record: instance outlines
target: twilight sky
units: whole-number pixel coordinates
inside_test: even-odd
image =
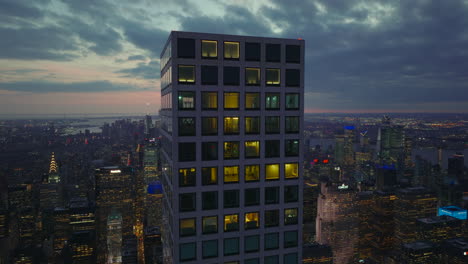
[[[0,0],[0,114],[103,113],[156,113],[159,108],[159,54],[171,30],[294,38],[303,38],[306,42],[306,112],[468,112],[468,0],[223,0],[134,0],[130,1],[102,0]]]

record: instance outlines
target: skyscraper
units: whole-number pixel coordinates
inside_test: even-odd
[[[196,263],[209,258],[218,263],[278,263],[298,263],[302,256],[299,240],[302,236],[302,148],[304,77],[304,40],[299,40],[181,32],[171,32],[161,56],[161,127],[162,143],[161,162],[163,174],[161,178],[165,193],[164,213],[169,218],[164,229],[165,257],[175,263],[183,262]]]

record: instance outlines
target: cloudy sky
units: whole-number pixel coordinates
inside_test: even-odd
[[[219,0],[134,0],[130,1],[100,0],[0,0],[0,114],[102,113],[156,113],[159,108],[159,56],[161,49],[171,30],[294,38],[303,38],[306,42],[306,112],[468,112],[468,0]]]

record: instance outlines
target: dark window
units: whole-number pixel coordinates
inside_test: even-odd
[[[191,84],[195,83],[195,66],[191,65],[178,65],[178,82],[181,84]]]
[[[218,107],[217,92],[202,92],[202,109],[205,110],[216,110]]]
[[[196,242],[191,242],[193,243],[188,243],[180,244],[179,253],[179,257],[180,261],[186,261],[195,260],[196,258]]]
[[[284,246],[285,248],[292,247],[296,247],[298,244],[298,232],[296,231],[287,231],[285,232],[284,233]]]
[[[204,85],[217,85],[218,83],[218,70],[217,66],[202,66],[201,69],[201,83]]]
[[[245,84],[248,85],[257,86],[255,85],[260,85],[260,68],[245,68]]]
[[[265,250],[278,249],[279,247],[279,233],[268,233],[264,235],[264,244]]]
[[[195,41],[194,39],[182,38],[178,38],[177,49],[179,59],[180,58],[195,58]]]
[[[233,255],[239,254],[239,238],[225,238],[224,241],[224,256]]]
[[[225,190],[224,193],[224,208],[238,208],[239,206],[239,190]]]
[[[244,146],[245,158],[259,158],[260,156],[260,141],[245,141]]]
[[[296,87],[300,86],[300,70],[296,69],[286,69],[286,86],[289,87]]]
[[[266,44],[266,61],[269,62],[280,62],[281,58],[281,45],[279,44]]]
[[[268,134],[275,134],[280,133],[280,117],[278,116],[269,116],[265,117],[265,133]]]
[[[203,161],[216,160],[218,159],[218,142],[203,142],[202,145],[202,159]]]
[[[301,56],[300,55],[300,46],[296,45],[286,45],[286,62],[289,63],[300,63]]]
[[[258,205],[260,204],[260,189],[258,188],[253,188],[249,189],[245,189],[244,193],[245,195],[245,206],[249,206]]]
[[[280,140],[266,140],[265,143],[265,156],[266,158],[279,157],[280,155]]]
[[[270,110],[279,110],[280,108],[280,94],[278,93],[266,93],[265,98],[265,109]]]
[[[267,86],[279,86],[280,84],[281,79],[280,74],[280,69],[266,69],[266,76],[265,81]]]
[[[196,234],[196,218],[189,218],[187,219],[180,219],[179,226],[180,236],[192,236]]]
[[[285,132],[288,133],[299,133],[299,117],[297,116],[287,116],[285,119]]]
[[[259,134],[260,132],[260,117],[245,117],[245,134]]]
[[[294,139],[292,140],[286,140],[285,143],[285,155],[289,157],[294,156],[298,156],[299,154],[299,140]]]
[[[252,258],[254,259],[249,259],[245,260],[245,262],[243,263],[248,264],[258,264],[260,263],[259,258]]]
[[[226,135],[230,135],[239,134],[239,117],[224,117],[224,134]]]
[[[258,93],[245,93],[245,109],[248,110],[259,110],[260,108],[260,94]]]
[[[248,61],[260,61],[261,55],[261,47],[260,43],[247,43],[249,42],[245,43],[245,60]]]
[[[279,225],[279,210],[277,209],[273,210],[266,210],[265,213],[265,227],[274,227]]]
[[[239,151],[240,147],[239,145],[239,141],[227,141],[229,142],[224,142],[224,159],[238,159],[239,157]]]
[[[218,225],[218,217],[216,216],[207,216],[202,218],[202,230],[203,234],[217,233]]]
[[[207,59],[216,59],[217,57],[217,41],[209,40],[202,40],[201,43],[202,58]]]
[[[179,161],[183,162],[186,161],[195,161],[196,159],[196,143],[192,142],[188,142],[190,143],[179,143]]]
[[[295,208],[284,209],[284,224],[286,225],[290,225],[297,224],[298,222],[298,210],[299,209]]]
[[[284,257],[284,262],[282,263],[298,263],[298,254],[296,253],[288,253],[290,254],[285,254]]]
[[[180,210],[178,211],[182,212],[195,211],[196,209],[196,193],[185,193],[179,195],[179,200]]]
[[[203,167],[202,170],[202,184],[205,185],[210,185],[217,184],[217,180],[218,176],[217,167]]]
[[[212,135],[216,135],[218,134],[218,130],[217,128],[218,122],[217,117],[202,117],[202,134],[203,136]]]
[[[180,169],[179,170],[179,185],[180,187],[191,186],[195,186],[196,184],[196,169],[194,168],[182,168]]]
[[[289,186],[285,186],[284,195],[284,199],[285,203],[293,202],[297,202],[298,200],[298,191],[299,193],[298,186],[296,185],[293,185]]]
[[[239,59],[240,47],[239,42],[230,42],[226,41],[225,43],[224,41],[224,59],[231,60],[237,60]]]
[[[224,72],[223,76],[224,80],[224,85],[234,85],[238,86],[240,83],[240,68],[238,67],[230,67],[226,66],[225,68],[224,66]]]
[[[179,110],[194,110],[195,108],[195,92],[179,92],[178,95],[178,106]]]
[[[210,258],[217,257],[218,255],[218,240],[210,240],[208,241],[203,241],[202,244],[202,254],[203,258]]]
[[[297,93],[287,93],[285,97],[285,102],[286,110],[298,110],[299,108],[299,94]]]
[[[265,204],[275,204],[279,203],[279,187],[266,187],[265,190]]]
[[[178,122],[179,120],[179,132],[178,130],[179,136],[195,136],[196,133],[195,118],[191,117],[179,117]]]
[[[218,208],[218,192],[216,191],[212,191],[210,192],[203,192],[202,195],[202,209],[205,210],[213,210]]]
[[[254,235],[252,236],[246,236],[244,242],[245,252],[249,253],[250,252],[255,252],[259,251],[259,246],[260,242],[259,235]]]
[[[266,256],[264,259],[264,264],[279,264],[279,257],[278,255],[274,255],[272,256]]]

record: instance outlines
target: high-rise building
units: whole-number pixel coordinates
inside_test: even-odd
[[[416,236],[417,240],[425,241],[429,241],[437,243],[441,242],[446,239],[462,237],[463,220],[458,219],[447,215],[441,216],[435,216],[427,218],[422,218],[417,220],[416,227]]]
[[[460,264],[464,264],[468,263],[468,238],[455,238],[446,240],[442,243],[441,258],[441,263]]]
[[[395,224],[394,215],[394,204],[397,196],[392,192],[379,191],[374,191],[374,201],[373,205],[370,209],[372,213],[372,216],[370,220],[371,229],[374,233],[373,239],[369,241],[372,247],[372,254],[371,259],[378,263],[383,263],[385,256],[389,255],[391,250],[393,249],[395,239],[394,236],[394,228]]]
[[[173,262],[199,263],[209,258],[214,262],[281,263],[298,263],[302,257],[300,243],[302,235],[302,165],[303,145],[300,141],[303,133],[304,69],[304,41],[300,40],[182,32],[172,32],[161,54],[161,89],[162,181],[164,188],[164,212],[169,218],[164,229],[165,256]]]
[[[314,244],[310,244],[304,245],[303,250],[303,263],[316,264],[330,264],[334,263],[333,260],[333,255],[331,247],[327,245],[321,245],[316,243]]]
[[[440,263],[439,260],[438,248],[437,244],[427,241],[417,241],[410,243],[406,243],[402,245],[402,254],[395,257],[398,259],[398,263],[407,264],[419,264],[436,263]]]

